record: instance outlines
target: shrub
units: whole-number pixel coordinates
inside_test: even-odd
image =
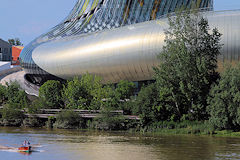
[[[167,120],[170,115],[170,114],[163,105],[161,106],[159,106],[158,98],[158,94],[159,94],[154,83],[145,87],[145,86],[141,89],[135,102],[134,109],[134,114],[136,114],[140,116],[143,127],[144,126],[150,125],[151,123],[156,122],[162,120]]]
[[[10,107],[6,106],[5,106],[1,112],[2,116],[2,125],[7,126],[19,126],[21,125],[24,118],[24,115],[22,111],[18,109],[14,109]]]
[[[56,118],[56,122],[54,123],[54,127],[56,128],[67,129],[71,129],[84,128],[85,126],[85,124],[83,118],[80,117],[77,113],[73,111],[67,110],[68,111],[63,111],[58,114]]]
[[[208,109],[208,113],[210,114],[210,118],[209,120],[212,125],[214,125],[215,128],[220,129],[228,129],[239,130],[240,128],[240,75],[240,65],[236,66],[238,67],[227,67],[227,68],[221,75],[221,79],[220,79],[218,84],[214,85],[211,90],[208,99],[208,103],[209,105],[207,109]]]
[[[6,92],[7,94],[7,90],[6,86],[4,86],[0,84],[0,104],[3,104],[7,99],[7,95]]]
[[[23,126],[28,127],[43,127],[45,124],[44,120],[36,117],[31,117],[29,118],[25,118],[23,121]]]
[[[2,111],[2,119],[9,120],[22,119],[24,118],[24,114],[21,110],[17,109],[14,109],[10,107],[6,106],[5,106]]]
[[[110,109],[105,109],[101,111],[101,116],[98,117],[94,119],[95,128],[103,130],[117,130],[126,129],[125,123],[123,122],[125,122],[125,118],[121,115],[114,115],[112,114]]]

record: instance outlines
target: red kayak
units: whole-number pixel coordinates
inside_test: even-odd
[[[31,152],[31,146],[22,146],[18,148],[18,151],[23,152]]]

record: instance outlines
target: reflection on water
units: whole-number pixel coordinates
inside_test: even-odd
[[[2,156],[6,160],[18,159],[51,160],[180,160],[178,159],[187,160],[197,160],[234,159],[240,159],[240,138],[228,138],[204,136],[187,136],[189,135],[182,136],[178,135],[174,136],[173,135],[169,136],[164,135],[160,136],[145,136],[116,132],[97,132],[65,130],[55,130],[33,129],[0,128],[0,160]],[[35,152],[26,155],[21,153],[8,152],[1,150],[1,146],[12,147],[17,147],[13,145],[20,144],[27,137],[34,144],[40,144],[37,149],[39,151],[45,151],[43,152]]]

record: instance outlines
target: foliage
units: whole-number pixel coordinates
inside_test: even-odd
[[[39,90],[39,96],[40,100],[37,102],[41,102],[45,103],[41,105],[45,105],[44,108],[52,108],[52,109],[56,108],[60,108],[62,104],[61,91],[62,93],[62,84],[58,81],[53,80],[49,80],[42,85]]]
[[[99,109],[101,106],[102,102],[101,102],[104,97],[106,94],[101,83],[101,78],[97,76],[89,75],[91,74],[85,74],[87,75],[83,75],[81,79],[77,77],[70,81],[68,81],[66,86],[64,86],[63,90],[63,94],[62,94],[64,102],[66,108],[77,109]]]
[[[115,90],[116,98],[117,96],[119,100],[123,100],[130,99],[130,95],[131,97],[134,93],[134,90],[136,87],[134,83],[132,82],[127,81],[125,80],[121,80],[117,85],[116,89]]]
[[[101,111],[101,116],[98,117],[94,119],[95,124],[95,128],[103,130],[119,130],[124,129],[125,126],[124,121],[125,123],[125,118],[121,115],[114,115],[111,113],[111,109],[110,108],[106,108]]]
[[[9,120],[23,119],[24,117],[24,116],[23,112],[19,109],[15,109],[11,107],[10,108],[7,104],[7,106],[4,106],[3,110],[1,111],[2,117],[2,119]]]
[[[6,94],[7,98],[7,104],[9,104],[9,108],[10,107],[18,109],[26,108],[28,106],[28,102],[27,95],[24,90],[21,89],[19,84],[16,82],[10,82],[12,83],[7,83],[7,90]]]
[[[19,38],[14,38],[16,39],[8,39],[9,44],[19,46],[19,45],[23,45]]]
[[[38,99],[33,100],[30,105],[28,105],[27,109],[28,113],[32,114],[36,114],[39,113],[40,109],[45,109],[46,105],[47,106],[46,102],[42,99],[40,98],[36,98]]]
[[[240,65],[236,66],[238,67],[227,67],[227,68],[222,74],[218,84],[216,84],[212,87],[208,100],[209,105],[208,107],[208,111],[210,115],[210,119],[209,120],[216,128],[221,129],[230,129],[239,130],[240,128],[240,75]]]
[[[127,101],[123,102],[120,104],[118,109],[123,110],[124,114],[128,115],[132,115],[135,107],[136,102],[134,101],[136,100],[135,97],[133,97]]]
[[[50,116],[49,115],[48,120],[46,123],[46,127],[49,128],[53,128],[53,125],[55,121],[55,117],[54,116]]]
[[[4,104],[2,103],[6,102],[7,98],[7,93],[6,95],[7,91],[7,87],[0,84],[0,104]]]
[[[103,88],[105,95],[105,100],[103,106],[104,108],[119,109],[126,109],[126,112],[131,112],[131,108],[128,108],[133,105],[131,96],[133,96],[135,88],[136,87],[134,83],[125,80],[121,80],[116,86],[115,90],[114,87],[114,86],[109,84],[103,87],[105,88]]]
[[[210,32],[208,21],[202,17],[199,13],[194,13],[190,11],[183,12],[179,11],[177,15],[169,18],[169,28],[165,33],[166,36],[165,41],[165,45],[162,51],[159,55],[160,65],[154,69],[155,71],[156,86],[159,93],[159,109],[165,107],[171,115],[173,120],[179,120],[183,118],[193,120],[201,120],[207,118],[206,107],[206,100],[211,86],[216,80],[219,74],[216,72],[217,64],[217,57],[220,53],[221,46],[220,41],[221,35],[216,28]]]
[[[186,121],[188,120],[180,122],[168,121],[162,121],[156,122],[145,128],[143,129],[146,129],[141,131],[152,132],[153,132],[157,134],[199,134],[204,135],[215,134],[214,128],[206,121]]]
[[[43,119],[35,117],[31,117],[29,118],[25,118],[23,121],[22,125],[25,127],[43,127],[45,124]]]
[[[153,83],[145,87],[145,86],[143,87],[139,93],[135,103],[134,112],[136,114],[140,116],[142,123],[143,126],[145,126],[157,121],[167,119],[169,118],[164,116],[168,116],[169,112],[168,114],[167,111],[163,105],[163,107],[159,107],[158,104],[159,104],[158,97],[158,92],[156,86],[157,85]]]
[[[85,126],[84,120],[78,115],[79,114],[75,112],[70,110],[65,110],[67,111],[63,111],[58,114],[56,118],[56,122],[54,123],[54,127],[58,128],[67,129],[82,128],[86,127]]]

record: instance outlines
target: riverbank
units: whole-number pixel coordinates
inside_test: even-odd
[[[192,121],[174,122],[170,122],[162,121],[164,122],[159,122],[147,127],[143,128],[140,132],[144,133],[142,134],[153,135],[205,135],[209,136],[226,137],[239,137],[240,139],[240,133],[239,131],[227,130],[222,130],[214,129],[214,127],[207,121]]]
[[[127,133],[152,136],[171,135],[202,135],[224,137],[240,137],[240,132],[229,130],[216,130],[212,127],[206,122],[196,122],[198,121],[193,122],[189,121],[179,122],[168,122],[164,121],[156,123],[150,126],[141,127],[141,121],[132,121],[126,120],[119,116],[111,117],[105,118],[107,117],[98,118],[90,120],[86,120],[79,118],[75,113],[70,112],[59,115],[57,119],[53,117],[48,117],[50,118],[44,120],[35,117],[22,119],[13,119],[9,120],[3,119],[0,120],[0,127],[15,127],[29,129],[33,128],[52,129],[66,129],[70,131],[80,131],[84,130],[89,131],[110,131],[123,132]]]
[[[240,132],[236,132],[231,130],[213,131],[214,132],[208,133],[204,132],[192,133],[192,130],[187,128],[182,128],[184,129],[164,129],[153,132],[147,132],[143,134],[148,135],[157,135],[155,136],[164,135],[192,135],[205,136],[222,137],[236,137],[240,138]]]

